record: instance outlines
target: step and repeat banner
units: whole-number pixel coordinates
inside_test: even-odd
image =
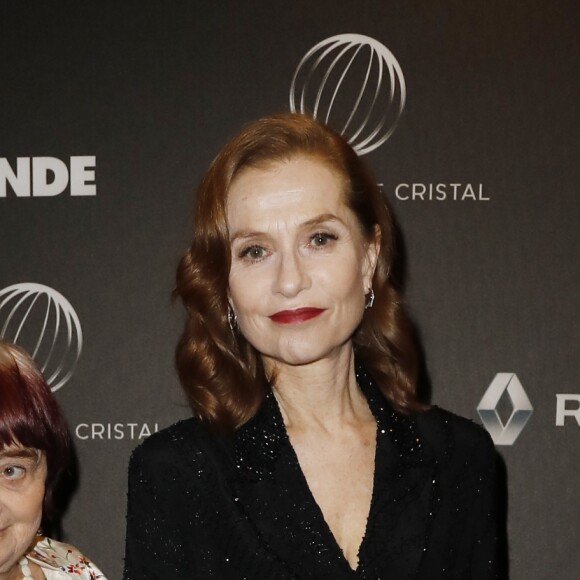
[[[406,293],[425,353],[425,388],[432,402],[484,424],[495,441],[504,477],[511,580],[577,579],[580,562],[577,538],[580,515],[580,306],[580,227],[578,121],[579,70],[578,4],[559,0],[464,2],[358,0],[354,2],[253,0],[249,2],[173,1],[2,2],[0,6],[0,335],[33,351],[68,419],[78,455],[79,482],[63,520],[64,536],[93,558],[111,579],[121,577],[125,526],[126,472],[130,451],[149,435],[189,414],[173,369],[173,350],[183,322],[180,307],[171,303],[175,266],[189,239],[194,188],[219,146],[244,123],[265,114],[288,109],[312,113],[345,134],[374,171],[395,212],[401,232]]]

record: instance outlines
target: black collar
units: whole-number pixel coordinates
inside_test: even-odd
[[[239,508],[253,525],[264,544],[287,568],[290,576],[302,579],[378,578],[380,572],[394,578],[413,578],[419,567],[430,533],[430,524],[437,493],[435,482],[436,462],[418,431],[416,417],[395,411],[366,371],[357,365],[357,381],[377,422],[377,442],[373,494],[366,531],[359,552],[359,566],[355,573],[350,569],[309,489],[286,431],[278,404],[272,392],[267,395],[257,414],[234,433],[236,476],[233,483]]]
[[[252,479],[271,478],[282,450],[290,444],[279,406],[271,390],[267,395],[255,416],[237,430],[235,434],[235,451],[236,467]],[[357,382],[368,403],[370,409],[377,422],[377,439],[387,439],[395,452],[393,459],[398,459],[406,465],[427,460],[426,453],[420,436],[417,431],[415,417],[395,411],[384,395],[364,368],[357,364],[356,369]]]

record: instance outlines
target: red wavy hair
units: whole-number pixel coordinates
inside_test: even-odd
[[[352,339],[357,359],[363,364],[396,409],[406,412],[423,408],[416,398],[418,356],[411,326],[401,299],[390,278],[394,248],[394,225],[391,211],[374,178],[359,157],[341,136],[325,125],[303,114],[283,113],[257,120],[245,127],[225,145],[210,165],[197,190],[192,243],[181,259],[177,270],[175,295],[182,299],[187,315],[185,327],[176,349],[176,364],[179,376],[195,416],[216,430],[230,432],[253,416],[270,387],[258,352],[237,332],[235,338],[228,324],[228,281],[231,262],[229,236],[226,217],[227,195],[233,179],[245,168],[266,166],[298,156],[316,158],[344,177],[346,185],[346,203],[357,217],[362,231],[369,241],[375,237],[377,225],[381,233],[381,248],[373,280],[375,307],[366,310],[361,324]]]

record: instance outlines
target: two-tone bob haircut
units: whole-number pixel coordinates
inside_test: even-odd
[[[15,446],[42,451],[45,455],[47,464],[47,474],[43,510],[43,521],[50,523],[58,517],[55,494],[62,475],[71,460],[72,442],[65,420],[42,374],[30,356],[21,348],[13,344],[0,340],[0,449]]]
[[[375,307],[365,310],[363,319],[352,340],[357,360],[363,364],[396,409],[405,412],[422,409],[416,398],[417,352],[412,330],[402,300],[393,284],[391,275],[394,256],[394,224],[391,211],[373,175],[343,137],[322,123],[304,114],[283,113],[260,119],[246,126],[221,149],[205,174],[197,191],[192,242],[180,261],[177,272],[175,296],[181,298],[187,313],[185,328],[177,348],[176,363],[179,375],[195,416],[213,429],[232,431],[253,416],[270,387],[259,354],[239,332],[234,336],[228,325],[228,285],[231,255],[227,218],[227,198],[233,180],[247,168],[263,168],[298,157],[304,157],[320,161],[343,179],[345,202],[357,218],[363,236],[369,241],[380,231],[380,251],[372,285],[375,295]]]

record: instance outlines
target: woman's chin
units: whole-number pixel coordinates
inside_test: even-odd
[[[336,362],[336,360],[345,349],[351,349],[351,344],[348,342],[339,346],[334,345],[328,348],[321,348],[321,344],[303,345],[297,349],[295,344],[293,348],[280,349],[277,353],[268,353],[262,355],[266,368],[271,367],[287,366],[296,367],[313,365],[324,362],[326,360]]]

